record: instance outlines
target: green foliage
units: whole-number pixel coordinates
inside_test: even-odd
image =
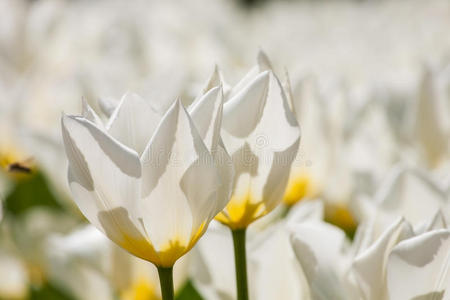
[[[39,172],[37,172],[18,181],[10,194],[6,198],[4,206],[6,212],[18,217],[28,211],[28,210],[39,206],[62,211],[64,209],[57,200],[55,196],[50,189],[47,181],[43,174]]]
[[[176,297],[176,300],[204,300],[192,284],[191,281],[189,281],[178,294]]]
[[[46,283],[38,288],[31,288],[30,292],[30,296],[29,299],[32,300],[76,300],[64,291],[55,286],[50,283]]]

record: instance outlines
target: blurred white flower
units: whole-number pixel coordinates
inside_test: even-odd
[[[390,224],[377,239],[371,239],[371,234],[375,228],[367,228],[361,231],[351,246],[346,239],[344,232],[338,228],[328,224],[317,221],[309,221],[291,227],[291,240],[294,251],[299,261],[308,283],[311,294],[311,299],[317,300],[336,299],[412,299],[411,297],[425,296],[434,297],[443,295],[444,291],[449,288],[447,279],[450,266],[446,262],[448,258],[448,242],[449,230],[438,214],[428,221],[427,229],[418,228],[416,231],[408,222],[401,218]],[[415,284],[414,289],[407,288],[412,280]],[[362,242],[370,240],[369,245]]]
[[[313,198],[319,195],[322,191],[324,187],[327,161],[327,149],[325,116],[316,81],[314,77],[306,77],[297,83],[293,90],[289,78],[286,79],[285,87],[291,107],[302,130],[302,140],[296,157],[292,165],[290,177],[283,200],[286,205],[293,205],[306,198]]]
[[[415,168],[410,168],[399,165],[390,172],[375,195],[373,200],[362,197],[357,201],[358,205],[355,205],[357,216],[361,221],[361,229],[370,226],[372,229],[371,236],[371,240],[379,237],[381,233],[385,231],[387,227],[399,217],[403,217],[415,228],[424,226],[439,212],[447,223],[450,219],[448,214],[449,200],[449,196],[446,192],[445,188],[438,185],[431,176]]]
[[[161,299],[158,275],[156,268],[144,261],[131,255],[107,239],[101,232],[91,225],[86,225],[66,235],[53,235],[48,238],[47,251],[51,264],[50,269],[50,279],[80,299],[114,299],[114,294],[118,294],[122,300],[135,299]],[[186,283],[188,271],[189,257],[183,257],[174,269],[174,279],[175,291],[179,290]]]
[[[262,231],[250,226],[247,251],[248,261],[249,293],[251,299],[308,299],[309,291],[300,264],[297,262],[289,241],[290,228],[295,225],[310,220],[321,219],[323,215],[323,207],[319,201],[303,202],[291,211],[285,220],[276,223],[272,226]],[[236,267],[229,261],[233,261],[233,251],[231,235],[225,227],[217,223],[212,225],[204,237],[193,250],[193,259],[191,269],[193,283],[206,299],[212,299],[230,300],[236,298],[235,281],[234,273]],[[216,257],[221,257],[220,261]]]
[[[319,198],[324,200],[325,206],[325,218],[332,223],[336,224],[349,232],[353,231],[356,226],[356,222],[351,211],[351,205],[355,192],[355,177],[353,173],[352,158],[349,154],[350,134],[347,129],[348,124],[353,121],[354,113],[348,110],[349,100],[344,86],[337,84],[325,90],[319,88],[316,78],[312,76],[307,76],[292,87],[288,78],[285,85],[295,115],[302,128],[302,140],[296,158],[293,162],[289,182],[284,197],[284,204],[291,206],[304,199]]]
[[[352,287],[348,278],[348,270],[351,262],[351,258],[349,250],[350,245],[343,231],[339,228],[319,220],[315,220],[296,225],[291,228],[291,241],[293,249],[307,280],[310,292],[311,298],[315,300],[338,299],[353,299],[355,292]]]
[[[0,253],[0,278],[2,278],[0,285],[0,298],[7,299],[23,299],[27,297],[28,293],[28,286],[29,282],[26,267],[20,258],[13,254],[2,251]]]
[[[411,299],[418,298],[445,299],[448,297],[447,293],[450,288],[450,267],[448,263],[449,259],[450,245],[450,230],[446,229],[442,229],[428,232],[410,239],[400,242],[392,251],[389,257],[386,268],[387,278],[387,287],[389,299]]]
[[[448,125],[448,118],[449,114],[448,109],[445,105],[449,104],[442,98],[449,95],[439,95],[439,91],[437,85],[437,81],[433,78],[437,76],[430,70],[425,70],[418,91],[416,102],[412,107],[414,109],[413,132],[413,142],[417,145],[420,156],[425,163],[429,168],[434,168],[443,163],[444,159],[448,160],[449,148],[448,140],[450,136],[450,129]]]
[[[430,225],[425,233],[415,232],[409,223],[400,218],[389,226],[383,234],[368,247],[359,251],[353,262],[352,271],[361,295],[362,299],[408,299],[421,296],[436,297],[443,293],[448,287],[448,278],[449,266],[444,262],[448,259],[449,231],[444,223],[435,223],[435,219],[430,221]],[[418,278],[428,278],[424,280]],[[409,285],[414,282],[413,286]]]

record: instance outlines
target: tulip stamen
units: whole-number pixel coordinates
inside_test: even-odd
[[[311,198],[317,196],[317,187],[310,174],[306,172],[300,172],[297,174],[293,175],[291,179],[289,180],[283,200],[286,205],[291,206],[302,200],[306,198]]]
[[[240,229],[248,227],[251,223],[267,214],[267,211],[263,202],[258,201],[254,201],[249,191],[245,197],[245,199],[239,198],[235,196],[232,196],[230,201],[227,205],[225,210],[221,212],[216,216],[216,220],[226,225],[232,229]]]

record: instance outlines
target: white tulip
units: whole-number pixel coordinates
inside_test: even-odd
[[[389,299],[440,299],[445,300],[450,299],[448,292],[450,288],[450,267],[449,263],[450,243],[450,230],[446,229],[441,229],[428,232],[418,236],[399,243],[392,251],[388,259],[386,270],[387,276],[387,287]]]
[[[400,218],[389,226],[384,233],[368,247],[359,250],[355,258],[350,272],[360,293],[360,298],[369,300],[382,299],[390,300],[397,299],[408,299],[424,297],[441,297],[448,286],[448,274],[450,267],[445,263],[448,259],[449,239],[449,231],[446,225],[438,214],[429,220],[427,228],[423,231],[415,231],[411,225],[404,219]],[[366,230],[364,234],[370,234],[371,230]]]
[[[224,105],[222,133],[223,142],[232,159],[235,170],[234,186],[231,199],[224,210],[215,218],[233,229],[241,229],[245,228],[257,219],[272,211],[282,199],[289,176],[291,164],[296,155],[300,139],[300,129],[294,115],[289,107],[286,95],[279,81],[270,68],[269,62],[263,53],[258,55],[259,65],[251,70],[243,79],[228,92],[227,99]]]
[[[386,259],[392,250],[393,247],[400,241],[413,235],[412,229],[409,224],[402,219],[401,218],[386,230],[378,240],[355,258],[353,265],[353,270],[355,277],[364,299],[384,299],[386,291],[385,290],[385,271]]]
[[[206,230],[209,223],[225,205],[222,194],[228,192],[222,183],[221,173],[230,166],[219,166],[199,133],[208,136],[217,136],[218,126],[208,126],[215,123],[220,114],[197,117],[208,121],[198,122],[198,129],[179,100],[175,102],[163,117],[147,102],[136,95],[127,94],[121,101],[111,116],[107,124],[103,125],[93,110],[85,106],[84,117],[70,116],[62,116],[63,137],[69,164],[69,182],[74,198],[80,209],[89,221],[108,236],[113,241],[134,255],[151,262],[159,267],[172,267],[176,260],[189,251]],[[221,96],[211,101],[221,107]],[[208,147],[217,147],[217,139],[209,142]]]
[[[373,200],[368,200],[360,199],[359,203],[358,216],[362,221],[363,228],[369,223],[372,231],[369,239],[372,241],[379,237],[381,233],[385,231],[390,224],[400,217],[404,217],[414,228],[422,227],[435,217],[437,212],[441,212],[442,217],[445,221],[449,221],[450,217],[448,214],[449,201],[445,189],[439,186],[430,175],[416,168],[409,168],[398,164],[388,175],[376,193]],[[366,233],[365,238],[370,236]],[[367,244],[367,240],[363,243]]]
[[[351,203],[355,189],[355,180],[352,173],[352,165],[353,157],[349,155],[348,143],[350,134],[355,128],[348,130],[347,126],[355,117],[348,108],[349,102],[346,88],[341,84],[336,84],[327,89],[319,88],[317,77],[310,75],[304,77],[292,87],[288,77],[285,87],[290,100],[292,108],[298,121],[302,128],[302,141],[296,157],[293,162],[290,176],[283,201],[289,208],[304,199],[321,197],[325,202],[325,213],[326,219],[350,232],[356,228],[356,222],[350,209]]]
[[[325,174],[327,174],[327,154],[329,150],[326,138],[326,129],[325,114],[322,101],[319,95],[316,81],[314,77],[305,77],[295,87],[295,89],[291,89],[289,79],[287,79],[286,90],[290,100],[292,109],[302,129],[302,141],[296,157],[293,163],[289,180],[283,200],[286,205],[293,205],[306,198],[313,198],[319,195],[322,191],[325,180]]]
[[[419,152],[425,163],[429,168],[437,167],[444,159],[448,159],[448,152],[449,148],[448,139],[449,134],[447,124],[448,112],[445,106],[445,98],[439,97],[438,91],[436,85],[435,75],[429,70],[425,70],[417,95],[416,103],[412,107],[414,110],[413,137],[414,141],[418,147]]]
[[[347,272],[349,264],[349,245],[344,232],[339,228],[321,221],[314,221],[296,225],[291,228],[291,244],[307,280],[312,300],[353,299],[354,292],[347,277]]]

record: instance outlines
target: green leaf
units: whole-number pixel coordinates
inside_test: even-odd
[[[32,300],[76,300],[65,291],[48,282],[39,287],[40,288],[32,287],[30,290],[30,295],[29,299]]]
[[[57,210],[63,210],[63,208],[55,196],[50,189],[47,181],[43,174],[39,172],[37,172],[17,182],[12,191],[6,198],[4,206],[5,210],[15,216],[19,216],[32,208],[38,207],[45,207]]]
[[[203,300],[202,296],[199,293],[192,284],[192,283],[193,282],[189,281],[176,296],[176,300]]]

